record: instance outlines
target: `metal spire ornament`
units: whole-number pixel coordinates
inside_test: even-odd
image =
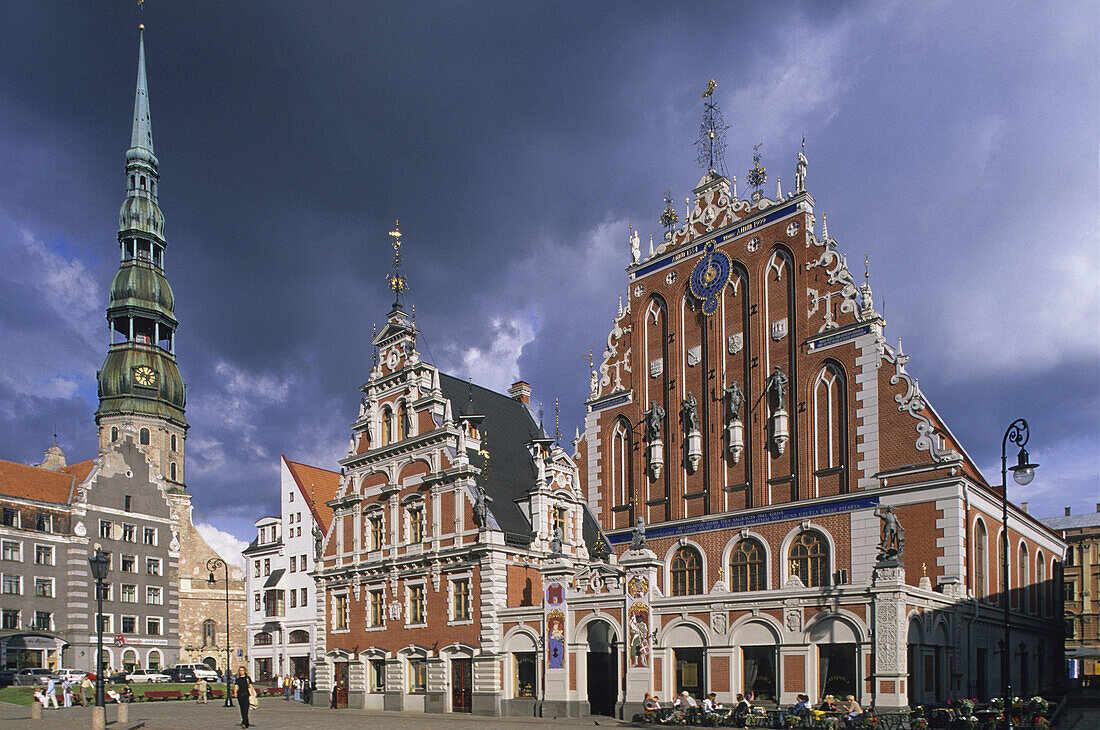
[[[704,102],[704,111],[700,129],[700,135],[695,144],[697,151],[697,162],[709,172],[720,172],[723,167],[723,159],[726,149],[725,131],[730,127],[725,122],[718,103],[713,99],[713,92],[718,83],[712,78],[708,84],[706,90],[702,95]]]
[[[761,160],[759,149],[762,145],[762,142],[754,146],[753,160],[754,166],[748,171],[747,180],[749,184],[754,190],[752,197],[754,201],[759,200],[762,194],[762,190],[767,180],[766,168],[760,164]]]
[[[673,206],[673,200],[670,189],[668,189],[664,198],[666,206],[660,217],[660,222],[665,228],[667,232],[671,232],[675,227],[678,221],[678,215]]]
[[[402,235],[399,229],[399,221],[395,221],[395,229],[388,234],[393,238],[394,259],[393,264],[393,273],[386,277],[390,289],[394,292],[395,298],[395,305],[399,304],[400,294],[408,289],[408,285],[407,278],[400,274],[401,253],[400,252],[402,243],[401,238]]]
[[[559,399],[555,397],[555,429],[554,433],[555,439],[555,444],[560,445],[561,437],[562,436],[560,428],[560,406]]]

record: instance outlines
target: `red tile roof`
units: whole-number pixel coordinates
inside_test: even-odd
[[[0,494],[19,498],[59,504],[68,504],[72,495],[74,485],[79,481],[75,474],[60,470],[55,471],[8,461],[0,460]],[[70,470],[87,462],[90,468],[90,461],[64,468]]]
[[[299,489],[307,503],[314,518],[320,525],[322,530],[327,532],[332,516],[332,510],[326,504],[335,497],[340,481],[340,473],[288,460],[285,455],[281,455]]]
[[[87,460],[58,468],[56,471],[69,474],[75,477],[75,484],[80,484],[86,479],[94,466],[94,460]]]

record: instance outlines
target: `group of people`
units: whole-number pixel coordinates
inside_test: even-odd
[[[683,690],[672,702],[670,707],[662,707],[658,696],[647,691],[643,700],[643,712],[655,721],[663,722],[678,711],[682,713],[686,723],[695,725],[708,724],[707,717],[716,716],[722,720],[730,720],[733,726],[746,727],[747,719],[753,712],[752,701],[743,694],[737,693],[734,707],[726,707],[718,700],[716,692],[710,692],[699,702],[687,690]]]
[[[95,685],[90,676],[86,675],[79,681],[69,678],[64,679],[59,683],[57,679],[51,676],[43,689],[36,689],[33,694],[34,700],[47,709],[50,705],[57,709],[71,707],[75,705],[88,706],[94,701]],[[105,697],[114,703],[129,702],[133,700],[133,690],[127,685],[121,693],[106,689]],[[59,685],[61,690],[62,699],[59,704],[57,694]]]
[[[678,711],[683,714],[683,721],[690,725],[717,724],[707,719],[716,715],[721,724],[737,727],[746,727],[750,716],[754,714],[753,699],[738,692],[733,707],[726,707],[718,701],[716,693],[710,692],[700,703],[685,689],[673,701],[670,707],[663,707],[657,695],[646,691],[643,703],[643,711],[647,719],[656,722],[666,722]],[[846,728],[854,729],[859,726],[864,712],[854,696],[849,694],[844,700],[838,700],[831,694],[825,696],[816,707],[811,705],[809,695],[798,694],[796,703],[790,711],[780,713],[780,722],[786,715],[793,715],[799,718],[806,727],[810,726],[813,720],[819,720],[829,715],[841,717]]]
[[[290,701],[292,693],[294,701],[301,701],[304,684],[303,680],[298,676],[293,677],[289,674],[277,676],[275,681],[277,687],[283,691],[285,700]]]

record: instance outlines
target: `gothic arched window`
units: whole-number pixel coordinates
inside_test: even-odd
[[[793,543],[790,550],[790,571],[792,575],[797,575],[806,587],[818,587],[827,586],[830,569],[829,552],[827,542],[821,534],[811,530],[802,533]]]
[[[404,440],[408,438],[409,434],[409,418],[406,404],[402,402],[399,406],[397,415],[398,435],[398,440]]]
[[[148,428],[141,428],[139,434],[139,441],[141,445],[149,445],[150,441],[150,433]]]
[[[1030,579],[1029,552],[1026,543],[1021,542],[1019,550],[1018,577],[1018,604],[1022,610],[1026,612],[1029,607],[1029,585]]]
[[[392,416],[391,412],[388,408],[384,408],[381,412],[381,446],[386,446],[392,442]]]
[[[672,596],[678,596],[695,595],[703,593],[702,580],[702,562],[699,554],[693,547],[683,546],[676,551],[671,564]]]
[[[612,501],[613,506],[627,505],[631,502],[629,471],[630,449],[630,428],[621,418],[616,421],[612,437],[611,461]]]
[[[979,520],[976,524],[974,536],[974,583],[973,587],[976,597],[980,599],[988,596],[987,582],[987,532],[983,521]]]
[[[763,590],[766,586],[766,571],[763,546],[756,539],[745,539],[740,541],[734,549],[730,559],[730,591],[737,592]]]
[[[206,646],[214,646],[216,643],[216,622],[212,619],[207,619],[203,621],[202,627],[203,645]]]
[[[834,491],[846,492],[847,417],[846,410],[846,385],[843,371],[835,363],[827,363],[818,374],[814,382],[812,395],[814,432],[813,443],[815,482],[820,483],[822,479],[839,473],[839,480],[835,477],[825,482],[827,493]]]
[[[177,464],[174,462],[170,462],[170,478],[173,482],[177,480]]]
[[[1042,550],[1037,550],[1035,562],[1036,571],[1035,582],[1032,588],[1032,597],[1035,613],[1038,614],[1047,615],[1047,605],[1046,600],[1047,594],[1045,566],[1045,558]]]

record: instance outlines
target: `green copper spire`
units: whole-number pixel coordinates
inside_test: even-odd
[[[119,213],[120,268],[112,283],[106,315],[111,329],[110,347],[104,365],[97,375],[100,404],[95,416],[101,432],[101,442],[116,440],[118,431],[133,427],[171,484],[182,490],[182,441],[188,427],[184,414],[185,391],[175,358],[175,334],[178,324],[174,314],[174,295],[164,273],[166,242],[163,215],[158,205],[159,163],[153,152],[152,129],[146,73],[143,32],[139,42],[139,56],[131,144],[126,153],[126,196]]]

